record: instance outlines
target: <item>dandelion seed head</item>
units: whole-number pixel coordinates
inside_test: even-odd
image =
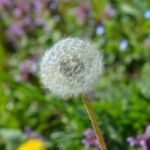
[[[57,42],[54,46],[49,49],[47,49],[41,60],[40,65],[40,70],[39,74],[40,74],[41,83],[53,93],[56,95],[69,97],[74,96],[76,96],[81,93],[86,92],[92,89],[102,71],[103,66],[101,54],[96,50],[94,46],[89,43],[88,41],[82,40],[78,38],[67,38]]]

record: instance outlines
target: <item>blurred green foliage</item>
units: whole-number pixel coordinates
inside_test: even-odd
[[[54,149],[69,150],[74,149],[81,150],[85,148],[81,143],[84,130],[91,127],[91,125],[83,105],[80,97],[65,101],[61,98],[54,96],[48,91],[44,91],[39,83],[37,69],[32,75],[26,67],[25,72],[21,72],[21,64],[25,64],[28,57],[35,57],[38,63],[39,58],[43,52],[42,50],[50,46],[58,40],[64,37],[71,36],[76,36],[90,39],[93,43],[97,45],[98,50],[102,50],[104,56],[105,66],[104,72],[92,95],[92,104],[97,115],[109,148],[112,150],[125,150],[130,149],[126,140],[130,136],[135,136],[143,132],[145,128],[150,122],[150,91],[150,38],[150,18],[143,17],[145,13],[150,7],[150,1],[145,0],[119,1],[110,0],[74,1],[63,0],[57,2],[57,7],[54,9],[44,7],[40,13],[40,17],[44,20],[44,25],[40,26],[34,26],[34,30],[29,26],[24,35],[16,38],[16,34],[13,40],[8,36],[9,26],[17,20],[11,14],[14,9],[8,10],[0,8],[0,98],[0,149],[15,150],[18,145],[28,136],[23,132],[24,127],[29,126],[33,131],[41,134],[46,139],[47,149]],[[103,26],[104,33],[99,34],[96,29],[100,26]],[[124,38],[127,42],[124,48],[121,47],[121,43]],[[30,15],[34,18],[38,17],[33,13],[26,14],[26,16]],[[110,4],[113,10],[106,10]],[[26,73],[30,73],[26,78],[22,78]],[[7,20],[2,17],[8,14]],[[87,5],[89,7],[83,8]]]

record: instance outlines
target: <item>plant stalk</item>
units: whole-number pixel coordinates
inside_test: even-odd
[[[103,137],[101,129],[99,128],[97,120],[94,112],[92,108],[92,106],[89,100],[87,95],[83,95],[83,101],[87,111],[93,127],[97,138],[100,146],[100,150],[107,150],[107,148]]]

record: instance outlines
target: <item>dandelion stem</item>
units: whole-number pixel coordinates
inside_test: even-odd
[[[96,117],[91,105],[91,103],[90,103],[87,95],[83,95],[83,101],[87,111],[93,127],[97,138],[100,146],[101,150],[107,150],[106,144],[105,144],[101,129],[99,128],[98,123],[96,119]]]

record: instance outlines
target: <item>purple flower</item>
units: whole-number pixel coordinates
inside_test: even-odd
[[[116,15],[116,12],[110,3],[109,6],[108,4],[105,10],[105,16],[109,18],[110,18]]]
[[[119,50],[121,51],[125,51],[127,49],[128,45],[128,40],[124,39],[122,40],[121,41],[119,45]]]
[[[88,139],[95,138],[96,138],[95,132],[92,130],[89,129],[85,131],[84,134]]]
[[[24,13],[28,13],[30,10],[30,6],[31,8],[30,2],[27,0],[25,1],[21,1],[18,5],[17,7],[21,9],[20,10]]]
[[[150,139],[150,126],[149,124],[146,128],[145,135],[146,133],[147,137],[149,137]]]
[[[81,143],[84,145],[86,146],[84,147],[90,148],[94,148],[98,150],[99,150],[99,144],[94,131],[89,129],[84,132],[84,136],[85,136]]]
[[[15,17],[18,18],[22,16],[22,12],[20,8],[16,7],[14,10],[14,12],[13,12]]]
[[[104,26],[102,25],[100,25],[96,27],[96,34],[100,36],[102,36],[104,34],[105,30]]]
[[[41,12],[42,8],[43,3],[42,5],[43,1],[41,0],[33,0],[33,4],[35,12],[37,13]]]
[[[145,19],[150,19],[150,9],[149,9],[145,11],[144,16]]]
[[[25,1],[21,1],[15,4],[15,8],[13,8],[13,11],[14,17],[18,18],[23,17],[24,17],[24,15],[28,14],[30,11],[31,6],[29,1],[27,0]]]
[[[60,17],[59,15],[54,15],[56,16],[53,16],[54,21],[59,22],[61,18]]]
[[[58,5],[58,1],[56,0],[51,0],[49,4],[49,8],[52,10],[53,10],[57,9]]]
[[[146,128],[145,133],[138,136],[136,138],[130,137],[127,138],[127,142],[128,142],[130,146],[134,146],[138,148],[138,150],[149,150],[150,148],[150,126],[149,124]]]
[[[27,16],[24,17],[22,22],[24,27],[27,27],[32,25],[32,21],[31,17]]]
[[[21,24],[19,23],[13,23],[9,25],[7,33],[8,33],[8,38],[9,36],[10,40],[13,40],[17,37],[22,37],[24,34],[24,30]]]
[[[12,5],[12,1],[10,0],[0,0],[0,8],[6,7],[10,7]]]
[[[82,21],[86,20],[89,16],[91,8],[90,5],[86,4],[81,4],[80,6],[76,8],[75,13],[75,14],[77,17],[78,18]]]
[[[46,23],[45,22],[43,19],[44,18],[35,18],[34,23],[36,26],[42,26]]]
[[[132,148],[133,145],[134,147],[136,143],[136,139],[132,137],[128,137],[127,140],[127,141]]]
[[[24,63],[19,64],[19,69],[20,73],[16,78],[16,80],[20,81],[21,80],[28,80],[29,76],[34,74],[37,70],[37,60],[34,58],[32,57],[30,57],[23,62]]]
[[[147,149],[146,140],[143,139],[139,141],[140,148],[141,146],[143,150],[149,150]]]

